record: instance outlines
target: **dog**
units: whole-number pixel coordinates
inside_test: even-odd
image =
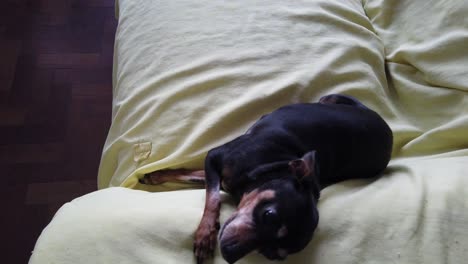
[[[214,254],[218,231],[222,256],[229,263],[233,263],[256,249],[269,260],[283,260],[289,255],[304,249],[311,239],[319,221],[319,213],[317,207],[321,189],[333,183],[350,179],[376,177],[387,167],[392,153],[393,137],[391,129],[380,116],[353,97],[339,94],[331,94],[321,98],[318,103],[307,103],[287,105],[261,117],[245,134],[223,145],[209,151],[206,157],[204,170],[194,171],[181,169],[157,171],[146,175],[140,182],[147,184],[156,184],[168,181],[176,181],[205,182],[206,192],[205,207],[201,221],[195,234],[194,254],[198,264]],[[234,197],[238,205],[237,209],[221,228],[219,223],[220,205],[220,188]]]

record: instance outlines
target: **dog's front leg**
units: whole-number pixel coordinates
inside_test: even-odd
[[[195,234],[194,249],[194,253],[198,264],[201,264],[206,259],[213,256],[216,245],[217,235],[220,226],[219,222],[220,208],[220,160],[219,155],[213,154],[214,152],[210,150],[205,161],[205,181],[206,191],[205,206],[202,218]]]

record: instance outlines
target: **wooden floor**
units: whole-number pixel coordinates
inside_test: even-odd
[[[36,240],[56,211],[63,203],[96,189],[96,179],[101,150],[110,125],[111,107],[111,84],[113,44],[116,25],[113,0],[4,0],[0,9],[0,174],[4,187],[0,193],[2,212],[0,223],[3,229],[1,236],[2,244],[1,251],[2,263],[27,263]]]

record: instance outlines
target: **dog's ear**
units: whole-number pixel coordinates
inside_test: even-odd
[[[289,168],[292,173],[296,176],[299,181],[301,181],[307,178],[313,176],[311,177],[318,176],[315,174],[318,174],[317,168],[316,155],[316,150],[308,152],[300,159],[297,159],[289,162]]]
[[[298,181],[299,185],[302,188],[311,192],[317,201],[320,196],[319,169],[317,156],[317,152],[315,150],[307,153],[300,159],[294,160],[289,162],[289,168],[291,172],[295,175]]]

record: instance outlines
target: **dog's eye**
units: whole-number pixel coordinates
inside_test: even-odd
[[[262,217],[263,223],[267,224],[268,225],[275,225],[279,224],[279,217],[276,211],[277,210],[271,209],[266,209],[263,213]]]

